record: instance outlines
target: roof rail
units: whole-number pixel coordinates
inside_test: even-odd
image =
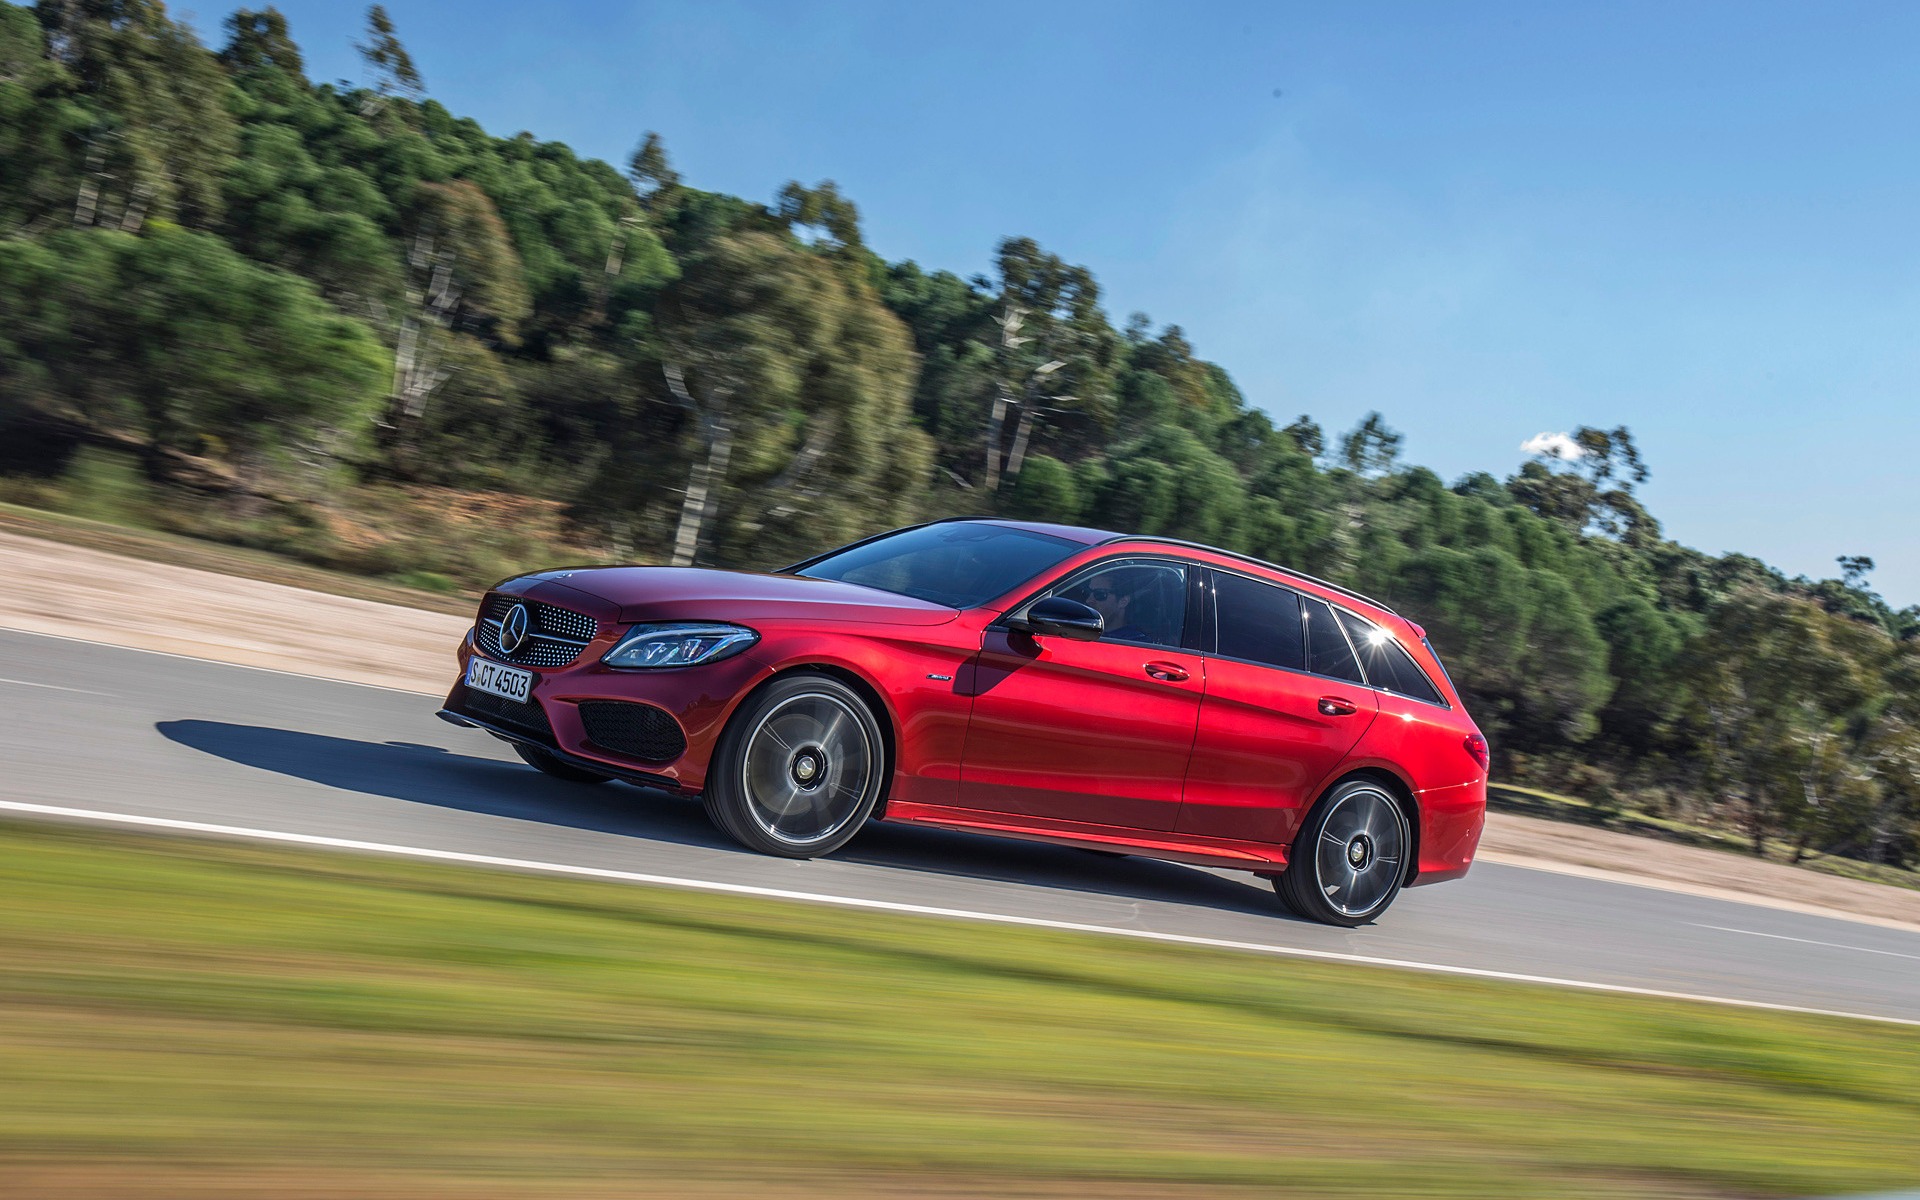
[[[1246,554],[1202,543],[1169,537],[1139,534],[1115,534],[1099,544],[1104,545],[1127,541],[1145,541],[1205,551],[1261,567],[1307,582],[1370,605],[1396,617],[1400,615],[1390,606],[1375,598],[1316,576]]]

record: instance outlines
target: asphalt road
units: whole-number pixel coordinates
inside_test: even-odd
[[[1482,864],[1464,881],[1405,892],[1379,924],[1354,931],[1317,926],[1284,916],[1269,885],[1250,876],[954,833],[876,824],[831,859],[795,863],[747,853],[711,829],[697,803],[621,785],[583,786],[551,780],[522,765],[505,744],[435,719],[438,698],[0,630],[0,818],[45,806],[563,865],[568,867],[964,913],[1347,957],[1920,1021],[1920,934],[1548,872]],[[859,908],[821,907],[821,922],[860,921]]]

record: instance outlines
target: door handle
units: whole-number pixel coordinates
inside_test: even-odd
[[[1171,663],[1157,661],[1145,664],[1144,669],[1146,674],[1156,679],[1167,682],[1179,682],[1189,679],[1189,672],[1184,668]]]
[[[1325,716],[1338,716],[1353,715],[1357,710],[1357,706],[1344,698],[1333,696],[1323,696],[1318,701],[1318,711]]]

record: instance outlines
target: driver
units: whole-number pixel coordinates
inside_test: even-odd
[[[1129,575],[1139,578],[1140,572],[1107,572],[1093,577],[1084,586],[1085,602],[1101,614],[1105,622],[1103,636],[1133,641],[1147,640],[1147,631],[1129,619],[1129,613],[1136,600],[1135,590],[1124,587],[1123,580]]]

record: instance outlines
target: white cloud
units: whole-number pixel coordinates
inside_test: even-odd
[[[1519,449],[1524,453],[1554,458],[1567,462],[1576,461],[1585,456],[1586,451],[1566,433],[1552,433],[1542,432],[1523,442]]]

